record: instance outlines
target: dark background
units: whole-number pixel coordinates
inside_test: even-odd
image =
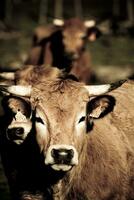
[[[0,70],[14,70],[21,67],[26,59],[31,46],[32,35],[34,28],[40,24],[52,23],[54,17],[66,19],[77,16],[84,20],[95,20],[102,33],[102,37],[95,42],[89,43],[88,48],[92,58],[92,66],[95,73],[100,78],[101,82],[112,82],[133,75],[134,71],[134,0],[64,0],[0,0]],[[9,199],[7,183],[3,171],[1,164],[0,167],[0,200],[7,200]]]

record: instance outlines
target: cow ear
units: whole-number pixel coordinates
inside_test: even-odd
[[[32,117],[31,116],[32,110],[31,105],[29,101],[21,97],[13,96],[5,96],[2,101],[2,106],[4,110],[5,114],[6,113],[10,112],[15,114],[19,111],[28,118]]]
[[[88,27],[87,34],[88,40],[92,42],[94,41],[102,35],[101,31],[96,27],[90,27],[89,29]]]
[[[113,110],[113,109],[115,105],[115,98],[109,95],[102,95],[104,96],[99,96],[94,98],[88,103],[87,107],[88,117],[90,117],[96,119],[103,117]]]

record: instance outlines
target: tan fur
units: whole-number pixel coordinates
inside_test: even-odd
[[[8,101],[8,107],[13,111],[11,112],[17,113],[19,111],[26,116],[30,113],[28,113],[29,110],[26,105],[25,101],[21,100],[23,99],[10,98]]]
[[[39,67],[40,66],[29,65],[25,65],[23,68],[18,70],[15,74],[15,80],[16,84],[25,85],[34,85],[47,79],[52,79],[54,78],[59,74],[63,72],[58,72],[60,71],[56,68],[51,69],[50,67],[43,65]]]

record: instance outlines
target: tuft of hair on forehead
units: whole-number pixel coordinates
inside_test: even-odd
[[[24,67],[16,72],[15,77],[16,83],[22,85],[34,85],[40,82],[42,82],[49,79],[55,79],[57,77],[62,76],[63,72],[57,68],[55,67],[43,65],[39,66],[29,65],[25,65]]]
[[[64,28],[73,27],[80,27],[78,28],[82,29],[84,28],[84,24],[83,21],[78,18],[72,18],[70,19],[65,21]]]
[[[34,108],[38,105],[37,104],[43,103],[45,106],[46,102],[52,105],[61,102],[64,104],[68,101],[67,105],[68,104],[72,102],[70,101],[75,101],[80,102],[84,100],[85,101],[87,101],[89,98],[88,92],[86,90],[83,86],[84,84],[80,82],[78,82],[76,78],[72,75],[70,75],[66,73],[58,73],[56,77],[52,79],[48,79],[38,83],[33,86],[32,95],[31,93],[30,101],[32,105],[33,109]]]
[[[71,75],[64,73],[58,75],[60,76],[58,76],[53,79],[49,79],[39,83],[34,86],[33,89],[31,100],[34,104],[35,101],[39,102],[42,98],[44,102],[45,99],[49,100],[53,98],[54,97],[60,98],[63,93],[64,93],[70,96],[70,98],[75,97],[78,99],[78,96],[85,96],[85,88],[83,87],[83,83],[77,81],[77,79],[72,75]],[[86,92],[86,96],[88,96],[87,94]],[[63,99],[63,96],[62,97]]]

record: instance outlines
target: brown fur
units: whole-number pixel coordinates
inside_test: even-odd
[[[42,39],[50,37],[55,31],[59,30],[59,27],[49,24],[46,26],[44,26],[42,25],[38,27],[34,30],[33,43],[34,41],[33,45],[36,44],[38,44]]]
[[[37,27],[34,31],[32,43],[32,47],[29,53],[29,55],[25,63],[26,64],[30,64],[34,65],[43,64],[39,59],[42,53],[42,48],[43,48],[46,56],[45,57],[46,63],[49,64],[53,62],[50,60],[51,56],[50,52],[46,49],[50,49],[49,48],[48,46],[49,42],[47,42],[48,38],[55,32],[59,30],[59,28],[53,25],[49,25],[45,26],[42,25],[42,26]],[[46,47],[44,48],[40,45],[40,42],[45,39],[46,39]]]

